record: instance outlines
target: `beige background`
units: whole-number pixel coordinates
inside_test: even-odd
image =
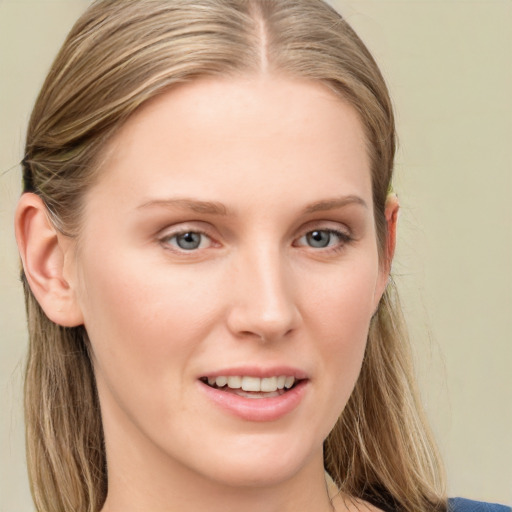
[[[399,246],[394,270],[400,284],[413,339],[425,403],[446,462],[450,494],[512,504],[512,97],[512,0],[420,0],[333,0],[367,43],[384,71],[396,106],[401,144],[397,164],[396,188],[402,204]],[[32,509],[25,473],[21,408],[21,369],[26,343],[22,297],[18,278],[18,261],[12,233],[12,216],[19,190],[21,149],[30,109],[52,59],[74,19],[89,2],[82,0],[0,0],[0,405],[0,512],[28,511]]]

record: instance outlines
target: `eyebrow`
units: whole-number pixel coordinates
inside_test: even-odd
[[[157,199],[148,201],[137,207],[137,209],[143,209],[155,207],[162,207],[172,209],[180,209],[192,211],[197,213],[224,216],[229,215],[229,210],[224,204],[214,201],[205,201],[189,198],[170,198],[168,199]],[[322,200],[307,206],[304,210],[304,214],[308,214],[342,208],[348,205],[354,204],[363,206],[364,208],[368,208],[367,204],[361,197],[353,195]]]
[[[314,203],[308,206],[304,209],[304,213],[308,214],[318,212],[327,211],[344,207],[348,205],[354,204],[362,206],[365,208],[369,208],[367,204],[361,197],[353,195],[346,196],[335,198],[323,200]]]
[[[180,209],[193,211],[197,213],[206,214],[226,216],[228,213],[228,209],[222,203],[211,201],[204,201],[186,198],[172,198],[170,199],[161,199],[151,200],[140,205],[137,209],[144,209],[154,207],[163,207],[172,209],[176,208]]]

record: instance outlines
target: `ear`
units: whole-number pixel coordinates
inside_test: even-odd
[[[75,291],[66,278],[69,264],[73,254],[71,240],[58,232],[50,221],[46,207],[40,197],[31,193],[24,193],[20,199],[15,214],[15,228],[16,238],[26,277],[32,292],[48,318],[55,323],[65,327],[73,327],[83,324],[83,318],[76,298]]]
[[[394,193],[390,193],[386,200],[385,211],[385,215],[387,226],[387,234],[385,259],[385,268],[388,275],[391,269],[391,266],[395,251],[396,243],[396,236],[398,216],[400,208],[397,195]]]
[[[387,226],[386,243],[382,256],[382,260],[380,264],[379,279],[376,296],[376,308],[388,282],[391,266],[395,251],[396,243],[396,236],[398,216],[400,206],[396,194],[390,193],[386,199],[385,212],[385,217]]]

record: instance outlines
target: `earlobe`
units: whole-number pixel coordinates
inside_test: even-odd
[[[16,238],[26,277],[32,292],[49,319],[58,324],[67,327],[74,327],[83,323],[83,318],[76,297],[75,291],[66,278],[66,258],[70,243],[66,243],[65,237],[57,231],[49,219],[46,207],[40,197],[31,193],[24,193],[19,201],[15,216],[15,226]]]

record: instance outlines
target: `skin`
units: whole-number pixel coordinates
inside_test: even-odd
[[[363,131],[355,110],[318,83],[264,75],[245,79],[204,79],[175,88],[144,105],[121,129],[110,146],[101,176],[87,195],[79,245],[56,232],[48,222],[39,199],[30,193],[22,197],[17,214],[17,238],[31,287],[50,319],[65,326],[85,324],[92,344],[94,364],[103,417],[109,472],[109,494],[103,511],[282,511],[374,510],[369,504],[349,502],[340,495],[330,502],[324,478],[322,444],[350,396],[361,367],[369,324],[387,282],[390,261],[379,261],[375,231],[370,172]],[[249,364],[258,369],[276,365],[294,366],[307,374],[307,387],[298,407],[274,421],[247,421],[218,407],[202,392],[199,377],[222,369]],[[386,209],[389,233],[386,254],[393,255],[397,202],[390,200]],[[202,233],[198,249],[180,249],[177,236],[184,232]],[[329,241],[325,247],[312,246],[310,235],[317,230]]]

